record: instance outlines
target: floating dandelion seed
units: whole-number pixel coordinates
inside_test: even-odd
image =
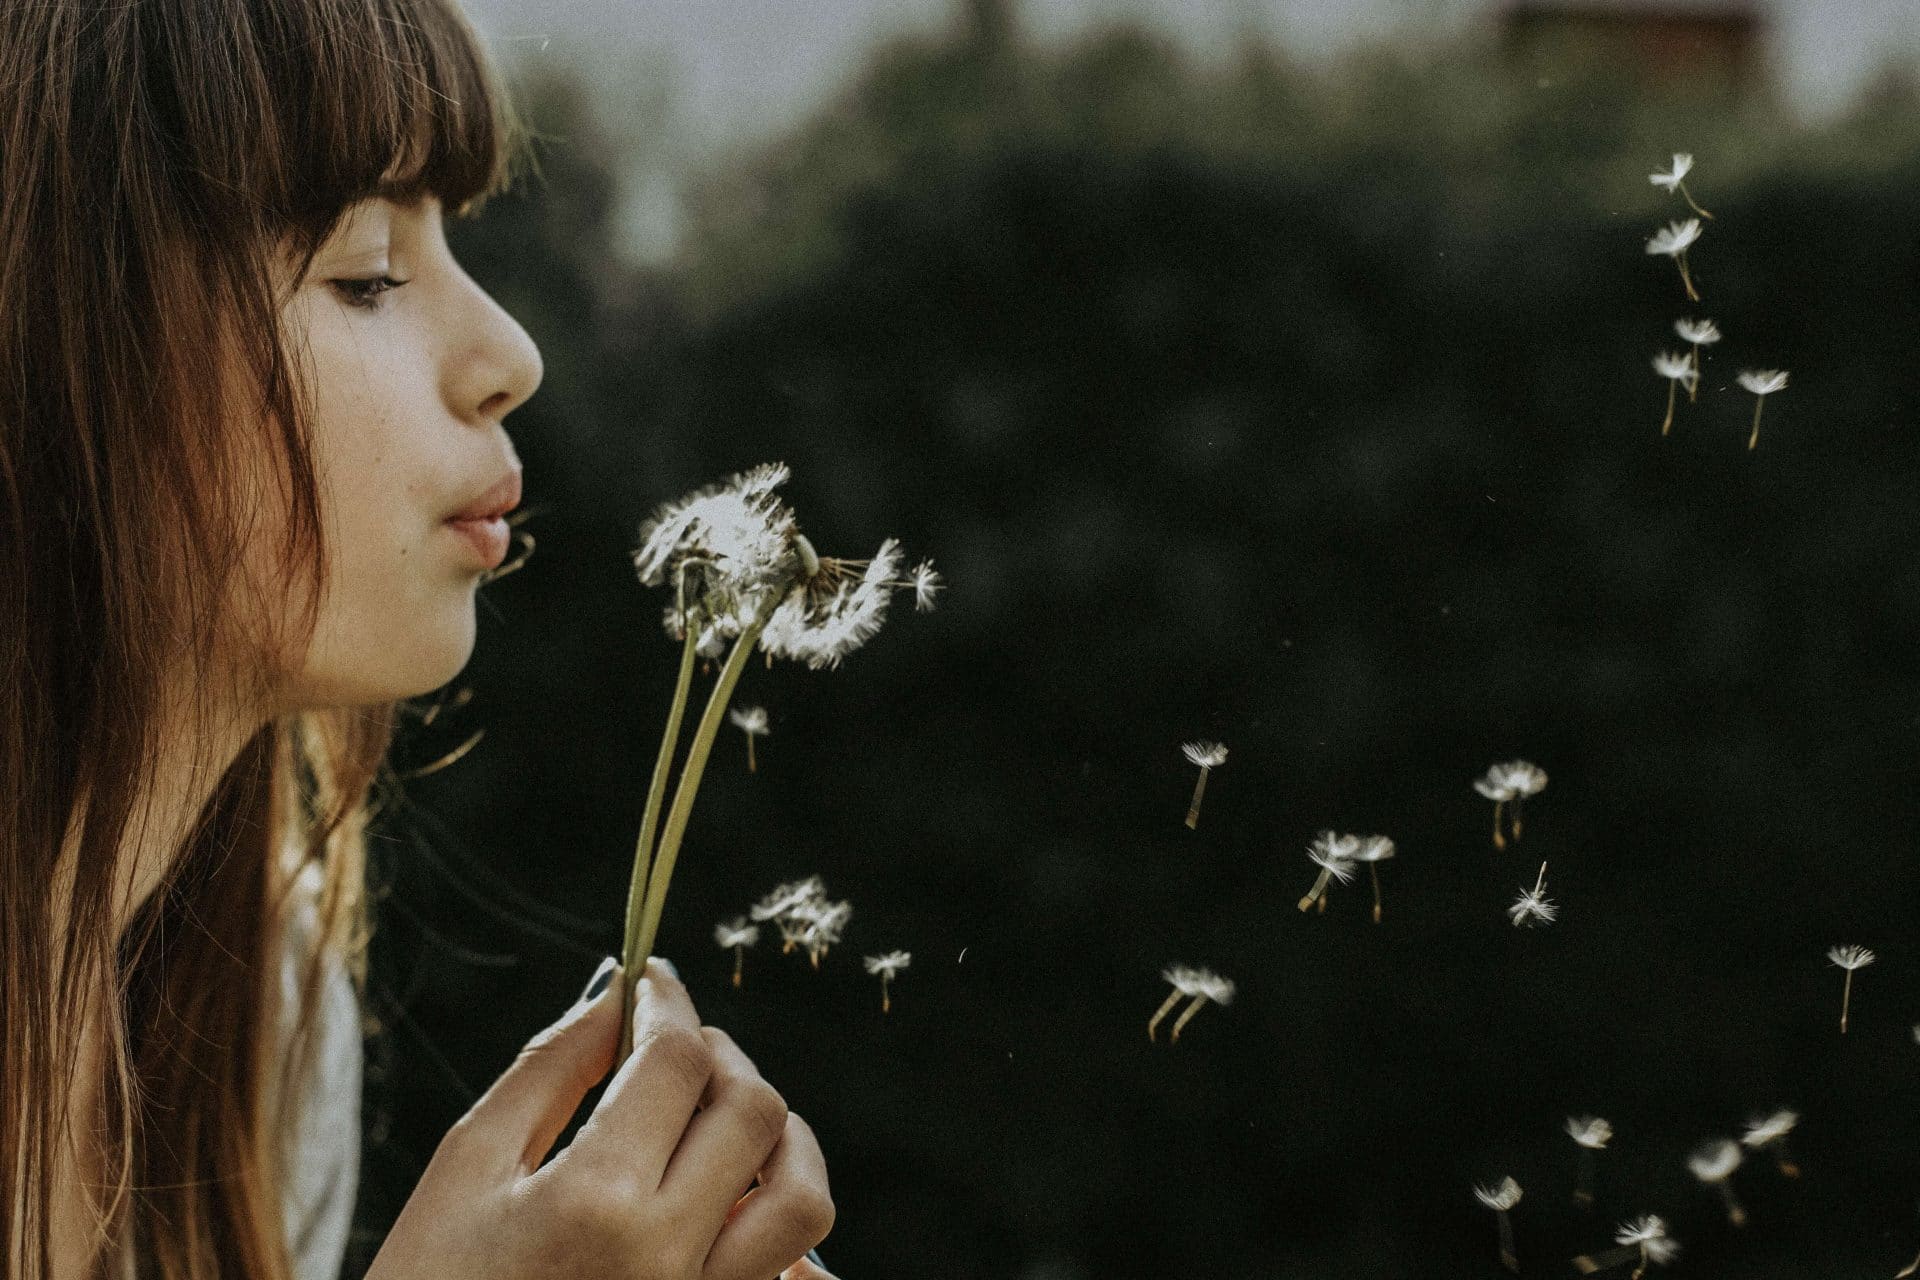
[[[1735,1226],[1743,1226],[1746,1220],[1746,1213],[1732,1191],[1729,1180],[1742,1162],[1742,1150],[1738,1143],[1729,1139],[1716,1139],[1699,1146],[1689,1157],[1687,1163],[1692,1174],[1703,1183],[1713,1186],[1720,1194],[1726,1207],[1729,1222]]]
[[[1687,356],[1663,351],[1653,357],[1652,364],[1657,374],[1669,381],[1669,391],[1661,431],[1663,437],[1669,434],[1675,410],[1677,389],[1683,382],[1687,386],[1691,401],[1698,378],[1695,366]]]
[[[1182,750],[1185,758],[1200,769],[1186,818],[1186,825],[1191,829],[1197,828],[1204,791],[1210,769],[1224,763],[1228,754],[1228,748],[1218,742],[1202,741],[1183,743]]]
[[[1595,1116],[1569,1117],[1565,1123],[1565,1130],[1580,1148],[1574,1200],[1583,1206],[1591,1206],[1594,1199],[1592,1188],[1594,1179],[1595,1151],[1604,1150],[1614,1133],[1608,1120]]]
[[[1694,375],[1688,386],[1690,403],[1696,399],[1697,386],[1702,375],[1700,347],[1719,341],[1722,336],[1711,319],[1683,319],[1675,321],[1675,331],[1682,340],[1691,344],[1691,359]]]
[[[665,615],[668,633],[682,642],[682,659],[641,821],[627,908],[622,955],[625,973],[619,1059],[630,1053],[634,987],[657,935],[671,879],[713,742],[746,661],[757,644],[765,655],[800,661],[815,669],[834,666],[874,635],[885,620],[893,590],[912,589],[919,608],[930,607],[941,583],[930,562],[922,562],[910,578],[901,578],[898,539],[886,538],[870,560],[821,556],[800,529],[793,512],[775,491],[791,477],[784,463],[760,466],[662,505],[641,525],[631,561],[643,586],[670,586],[674,597]],[[733,641],[692,736],[670,809],[664,800],[697,657],[725,641]]]
[[[844,929],[852,914],[852,905],[849,901],[830,902],[822,900],[813,900],[796,907],[790,916],[801,926],[796,942],[807,950],[811,967],[818,971],[821,960],[833,946],[841,941]]]
[[[1739,373],[1737,380],[1740,386],[1756,396],[1755,411],[1748,447],[1751,451],[1757,444],[1761,415],[1765,397],[1786,387],[1789,379],[1789,372],[1782,370],[1746,370]]]
[[[1750,1120],[1741,1138],[1741,1142],[1752,1151],[1766,1150],[1772,1153],[1782,1175],[1791,1178],[1800,1177],[1800,1168],[1787,1151],[1786,1138],[1796,1125],[1799,1117],[1796,1112],[1788,1109],[1780,1109],[1767,1116]]]
[[[1374,899],[1372,918],[1374,923],[1379,924],[1382,918],[1381,892],[1377,869],[1379,862],[1395,857],[1397,851],[1394,841],[1384,835],[1373,835],[1362,840],[1352,856],[1355,861],[1367,864],[1372,884]],[[1324,894],[1321,899],[1324,904]]]
[[[1158,1025],[1183,998],[1191,998],[1192,1002],[1176,1021],[1170,1032],[1170,1043],[1176,1043],[1182,1030],[1204,1004],[1210,1001],[1223,1006],[1231,1002],[1237,989],[1234,983],[1205,969],[1173,964],[1163,971],[1162,978],[1175,988],[1148,1022],[1149,1041],[1154,1041]]]
[[[1508,1212],[1522,1199],[1522,1188],[1510,1175],[1495,1186],[1476,1185],[1473,1190],[1476,1200],[1497,1213],[1501,1260],[1507,1269],[1517,1274],[1519,1269]]]
[[[913,569],[910,584],[914,595],[916,611],[927,612],[933,609],[937,593],[944,589],[944,581],[939,573],[934,570],[931,560],[923,560]]]
[[[911,952],[896,950],[883,955],[862,957],[865,970],[869,975],[879,975],[882,981],[883,1013],[890,1013],[890,982],[898,971],[909,966],[911,959]]]
[[[1473,784],[1480,795],[1495,802],[1493,825],[1493,842],[1496,849],[1504,849],[1508,840],[1502,832],[1501,818],[1506,805],[1511,804],[1510,826],[1513,840],[1517,841],[1522,833],[1522,804],[1525,798],[1544,790],[1548,780],[1545,772],[1529,762],[1518,759],[1491,765],[1485,774]]]
[[[1840,1030],[1843,1035],[1847,1032],[1851,985],[1853,978],[1853,972],[1874,962],[1875,956],[1871,950],[1857,945],[1840,946],[1836,945],[1827,952],[1829,961],[1847,971],[1843,989],[1843,1003],[1840,1018]]]
[[[1318,904],[1321,911],[1325,911],[1325,896],[1330,880],[1337,878],[1343,884],[1351,881],[1361,844],[1360,836],[1322,830],[1308,847],[1307,856],[1321,870],[1310,891],[1299,900],[1298,907],[1303,913]]]
[[[1638,1256],[1638,1263],[1629,1280],[1638,1280],[1652,1264],[1666,1265],[1678,1255],[1681,1247],[1667,1235],[1665,1221],[1657,1215],[1644,1215],[1618,1225],[1614,1238],[1616,1244],[1622,1247],[1594,1255],[1583,1255],[1572,1259],[1572,1264],[1584,1275],[1622,1265]]]
[[[749,772],[756,772],[754,741],[756,737],[770,734],[769,718],[765,707],[752,706],[733,709],[728,712],[729,721],[742,730],[746,737]]]
[[[732,978],[733,987],[739,988],[742,984],[744,948],[757,944],[760,934],[759,926],[750,923],[743,917],[737,917],[732,921],[717,925],[715,931],[715,943],[723,949],[732,949],[736,958]]]
[[[1543,860],[1534,888],[1530,890],[1522,888],[1516,899],[1507,910],[1514,927],[1530,927],[1536,924],[1550,924],[1557,918],[1558,906],[1544,894],[1544,877],[1547,864]]]
[[[1712,219],[1713,215],[1698,205],[1687,191],[1683,179],[1693,166],[1693,156],[1687,153],[1674,153],[1670,171],[1650,174],[1649,179],[1652,184],[1671,193],[1677,190],[1683,197],[1691,210],[1703,218]]]
[[[1701,236],[1702,228],[1698,218],[1690,218],[1683,221],[1674,221],[1654,234],[1646,243],[1647,254],[1670,256],[1676,262],[1688,300],[1697,302],[1701,299],[1692,281],[1686,258],[1686,251]]]

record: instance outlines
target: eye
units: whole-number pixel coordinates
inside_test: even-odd
[[[369,310],[377,310],[381,305],[378,299],[380,294],[409,282],[384,275],[361,279],[337,279],[330,282],[348,305]]]

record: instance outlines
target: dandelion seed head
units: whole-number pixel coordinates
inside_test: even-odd
[[[894,580],[900,557],[898,539],[888,538],[858,576],[851,572],[852,563],[818,556],[819,569],[811,578],[796,584],[773,610],[760,637],[761,648],[773,656],[804,662],[811,670],[838,666],[846,655],[861,647],[884,623],[893,588],[912,585]]]
[[[1491,768],[1487,775],[1475,780],[1473,784],[1475,790],[1485,798],[1499,802],[1509,801],[1514,798],[1515,792],[1503,777],[1497,776]]]
[[[1688,1167],[1695,1177],[1704,1183],[1717,1183],[1725,1180],[1740,1166],[1743,1156],[1740,1145],[1731,1139],[1716,1139],[1701,1145],[1687,1158]]]
[[[1329,872],[1342,884],[1350,882],[1355,873],[1355,860],[1361,846],[1361,839],[1357,835],[1336,833],[1330,830],[1322,830],[1308,846],[1307,855],[1314,864]]]
[[[1613,1135],[1612,1127],[1607,1120],[1594,1116],[1569,1117],[1565,1123],[1565,1130],[1579,1146],[1596,1150],[1604,1149]]]
[[[1662,350],[1653,357],[1652,364],[1657,374],[1666,379],[1680,381],[1691,385],[1697,374],[1690,356]]]
[[[762,736],[770,734],[768,710],[761,706],[745,706],[739,708],[729,709],[728,716],[730,723],[751,735]]]
[[[1549,779],[1545,771],[1525,760],[1515,760],[1506,763],[1503,767],[1508,782],[1517,796],[1524,797],[1534,795],[1545,789]]]
[[[1475,1196],[1484,1206],[1499,1212],[1511,1210],[1521,1200],[1523,1192],[1521,1186],[1509,1175],[1493,1186],[1477,1185],[1472,1189]]]
[[[1693,166],[1693,155],[1686,153],[1673,153],[1671,168],[1667,171],[1650,174],[1649,179],[1652,184],[1671,192],[1675,190]]]
[[[1742,388],[1757,396],[1765,396],[1786,387],[1789,379],[1789,372],[1782,370],[1742,370],[1736,378]]]
[[[1719,341],[1722,335],[1712,320],[1683,318],[1675,321],[1675,331],[1684,341],[1698,345],[1707,345]]]
[[[1653,255],[1663,255],[1677,257],[1698,240],[1702,232],[1702,224],[1698,218],[1690,218],[1673,221],[1655,233],[1646,243],[1646,253]]]
[[[1235,991],[1235,984],[1207,969],[1183,965],[1171,965],[1162,972],[1163,979],[1170,983],[1181,995],[1190,997],[1199,996],[1223,1005],[1231,1002]]]
[[[1231,1003],[1236,993],[1237,987],[1233,981],[1204,970],[1198,976],[1198,992],[1212,1002],[1223,1006]]]
[[[1749,1121],[1741,1138],[1742,1143],[1750,1148],[1758,1149],[1785,1137],[1796,1125],[1799,1117],[1796,1112],[1788,1109],[1781,1109],[1767,1116],[1755,1118]]]
[[[714,933],[716,943],[720,948],[727,949],[756,945],[760,935],[759,926],[750,923],[743,917],[736,917],[734,920],[717,925]]]
[[[1356,861],[1364,863],[1375,863],[1393,858],[1397,852],[1394,840],[1383,835],[1372,835],[1361,839],[1352,857]]]
[[[803,880],[781,884],[765,896],[749,910],[753,920],[762,922],[791,916],[800,905],[824,898],[825,886],[817,874]]]
[[[1618,1224],[1614,1237],[1615,1243],[1622,1245],[1636,1245],[1666,1238],[1666,1224],[1660,1216],[1648,1214]]]
[[[945,588],[944,580],[934,568],[930,559],[923,559],[913,570],[911,584],[914,594],[916,610],[923,612],[930,611],[935,607],[937,593]]]
[[[1215,741],[1200,740],[1182,744],[1182,751],[1185,757],[1190,763],[1203,768],[1212,768],[1223,764],[1228,757],[1228,747]]]
[[[1551,924],[1557,917],[1559,908],[1542,890],[1523,888],[1507,910],[1514,927],[1531,927],[1537,924]]]
[[[911,961],[911,952],[896,950],[882,955],[863,957],[863,965],[868,975],[883,975],[889,979],[901,969],[908,967]]]
[[[764,464],[660,506],[640,527],[632,560],[641,584],[652,587],[684,582],[689,603],[715,619],[737,613],[748,599],[767,590],[791,571],[797,530],[793,513],[773,492],[791,475],[784,463]]]
[[[1836,946],[1827,951],[1827,957],[1833,964],[1850,971],[1865,967],[1873,963],[1876,957],[1870,949],[1856,945]]]

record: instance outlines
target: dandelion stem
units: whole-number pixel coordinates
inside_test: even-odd
[[[1381,893],[1377,870],[1377,863],[1369,862],[1369,869],[1374,895],[1373,922],[1377,924],[1381,922],[1382,910]]]
[[[665,796],[667,779],[689,695],[698,640],[697,627],[687,626],[673,698],[651,780],[638,837],[627,905],[623,937],[622,1010],[622,1032],[618,1044],[627,1047],[632,1041],[632,1011],[639,974],[635,961],[646,953],[635,953],[651,867],[654,841]]]
[[[1840,1030],[1843,1035],[1847,1032],[1848,1024],[1848,1013],[1850,1001],[1850,992],[1853,969],[1846,969],[1843,987],[1843,1004],[1840,1019]]]
[[[1497,1213],[1499,1230],[1501,1260],[1508,1270],[1517,1274],[1519,1270],[1517,1256],[1515,1251],[1511,1224],[1507,1212],[1503,1210]]]
[[[1493,844],[1496,849],[1504,849],[1506,844],[1501,825],[1503,813],[1504,801],[1496,800],[1495,804],[1493,824]]]
[[[1157,1026],[1182,998],[1182,993],[1176,988],[1166,999],[1149,1022],[1148,1027],[1148,1034],[1150,1042],[1154,1041]]]
[[[744,947],[737,944],[734,948],[736,962],[733,970],[732,983],[736,989],[742,987],[743,973]]]
[[[890,974],[882,974],[883,1014],[890,1013]]]
[[[1746,1212],[1736,1198],[1730,1185],[1724,1180],[1715,1184],[1719,1190],[1725,1204],[1730,1224],[1736,1226],[1743,1226],[1746,1220]]]
[[[748,765],[750,773],[756,772],[755,746],[754,742],[755,734],[747,733],[747,745]]]
[[[1207,997],[1203,994],[1194,996],[1191,1002],[1174,1024],[1170,1033],[1170,1042],[1176,1043],[1184,1026],[1192,1019],[1197,1012],[1207,1001]]]
[[[772,592],[757,618],[740,634],[717,679],[693,737],[650,870],[639,930],[626,949],[626,972],[632,974],[650,953],[658,932],[665,898],[704,769],[728,702],[754,646],[782,593]],[[624,1061],[631,1046],[623,1040],[617,1051],[619,1061]]]
[[[1517,795],[1514,800],[1510,818],[1510,825],[1512,838],[1516,843],[1521,839],[1522,833],[1523,807],[1524,795]]]
[[[1700,344],[1696,343],[1692,345],[1691,355],[1693,368],[1693,376],[1689,381],[1689,403],[1695,403],[1697,399],[1697,390],[1701,376],[1700,353]]]
[[[1331,869],[1323,867],[1310,890],[1298,903],[1299,910],[1305,912],[1314,906],[1315,902],[1321,900],[1326,890],[1333,873]]]
[[[1669,434],[1675,408],[1678,379],[1669,379],[1669,394],[1667,399],[1666,412],[1662,425],[1661,433],[1664,437]]]
[[[1186,818],[1186,825],[1191,829],[1197,828],[1202,800],[1209,771],[1206,766],[1201,766]]]
[[[1575,1202],[1583,1207],[1591,1207],[1595,1198],[1592,1190],[1595,1168],[1595,1155],[1593,1149],[1583,1146],[1579,1150],[1576,1186],[1573,1197]]]
[[[1710,212],[1699,206],[1687,190],[1683,181],[1676,184],[1680,192],[1691,210],[1704,219],[1712,220],[1713,216]]]
[[[1674,255],[1689,300],[1697,302],[1701,300],[1691,278],[1684,251]]]
[[[1755,403],[1755,412],[1748,446],[1750,450],[1756,447],[1759,433],[1761,414],[1764,403],[1764,397],[1757,397]]]

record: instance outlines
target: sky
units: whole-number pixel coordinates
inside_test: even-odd
[[[955,0],[463,0],[476,24],[508,59],[549,58],[583,64],[606,86],[608,121],[652,140],[627,180],[625,250],[637,260],[663,259],[674,250],[674,179],[724,144],[748,142],[776,131],[832,93],[874,44],[900,33],[937,30],[953,18]],[[1201,57],[1227,52],[1238,33],[1251,28],[1269,35],[1304,59],[1327,57],[1370,39],[1456,28],[1492,18],[1498,0],[1021,0],[1018,11],[1025,30],[1046,43],[1070,38],[1099,23],[1138,18],[1166,30]],[[1890,56],[1920,64],[1920,3],[1911,0],[1767,0],[1758,5],[1774,32],[1770,57],[1787,95],[1810,120],[1841,110]],[[1724,8],[1714,0],[1663,0],[1665,8]]]

